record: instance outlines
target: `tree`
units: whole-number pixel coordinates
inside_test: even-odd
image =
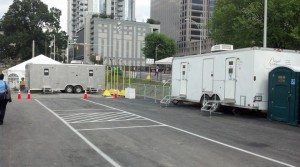
[[[157,33],[152,33],[145,36],[145,46],[142,50],[146,58],[151,58],[155,59],[156,55],[156,48],[157,50],[157,60],[172,56],[176,53],[176,42],[172,39],[163,34]]]
[[[0,31],[4,31],[4,35],[0,36],[0,47],[1,59],[10,58],[15,60],[17,59],[26,60],[32,57],[32,42],[34,39],[36,48],[35,51],[36,55],[45,53],[54,34],[56,37],[56,45],[58,49],[58,57],[60,54],[62,49],[66,48],[67,38],[66,32],[60,30],[60,21],[61,11],[56,8],[52,8],[48,11],[48,6],[39,0],[14,0],[12,5],[10,5],[9,10],[5,14],[1,20],[0,27]],[[48,30],[44,32],[46,27]]]
[[[152,24],[160,24],[160,21],[149,18],[148,20],[147,18],[147,23]]]
[[[95,64],[103,64],[103,60],[104,61],[102,57],[103,56],[97,55],[92,53],[92,55],[91,53],[89,57],[91,62]],[[96,60],[96,56],[100,56],[100,60]]]
[[[257,46],[263,46],[263,33],[264,11],[264,0],[218,0],[216,3],[216,7],[211,21],[209,25],[211,34],[209,35],[218,43],[224,43],[233,44],[235,48],[239,48]],[[268,0],[268,24],[267,45],[268,47],[288,49],[300,49],[300,0]]]

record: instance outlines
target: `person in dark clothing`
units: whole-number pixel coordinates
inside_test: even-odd
[[[2,74],[0,74],[0,125],[3,125],[3,120],[5,115],[6,107],[7,103],[10,102],[11,102],[11,97],[9,85],[5,82],[3,81],[4,75]]]

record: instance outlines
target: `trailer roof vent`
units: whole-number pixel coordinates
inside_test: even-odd
[[[212,46],[211,51],[212,52],[217,52],[224,51],[233,50],[233,45],[223,44],[218,44],[220,45],[216,45]]]

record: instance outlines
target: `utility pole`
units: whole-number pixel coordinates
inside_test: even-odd
[[[32,59],[35,55],[35,41],[33,39],[32,44]]]
[[[56,48],[55,43],[55,34],[54,36],[54,50],[53,48],[54,52],[54,61],[55,59],[55,51],[56,53],[55,46]]]
[[[66,56],[67,60],[66,61],[67,65],[69,62],[69,39],[67,43]]]
[[[267,46],[267,0],[265,0],[264,3],[264,30],[263,43],[263,47],[266,48]]]

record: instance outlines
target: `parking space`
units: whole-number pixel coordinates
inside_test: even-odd
[[[91,100],[73,99],[40,99],[36,101],[44,107],[67,125],[72,130],[78,135],[113,166],[200,166],[294,166],[298,160],[294,161],[286,157],[281,157],[277,155],[256,153],[254,148],[253,151],[238,147],[239,143],[237,145],[224,143],[222,140],[214,140],[219,137],[217,134],[214,138],[208,137],[212,134],[199,134],[185,129],[179,128],[181,125],[176,126],[167,124],[163,122],[148,118],[149,110],[146,106],[140,108],[136,106],[124,105],[126,102],[111,100],[107,101],[101,98],[92,98]],[[183,124],[189,124],[188,121]],[[117,107],[122,104],[121,108]],[[235,135],[236,131],[231,134]],[[153,112],[152,114],[158,114]]]

